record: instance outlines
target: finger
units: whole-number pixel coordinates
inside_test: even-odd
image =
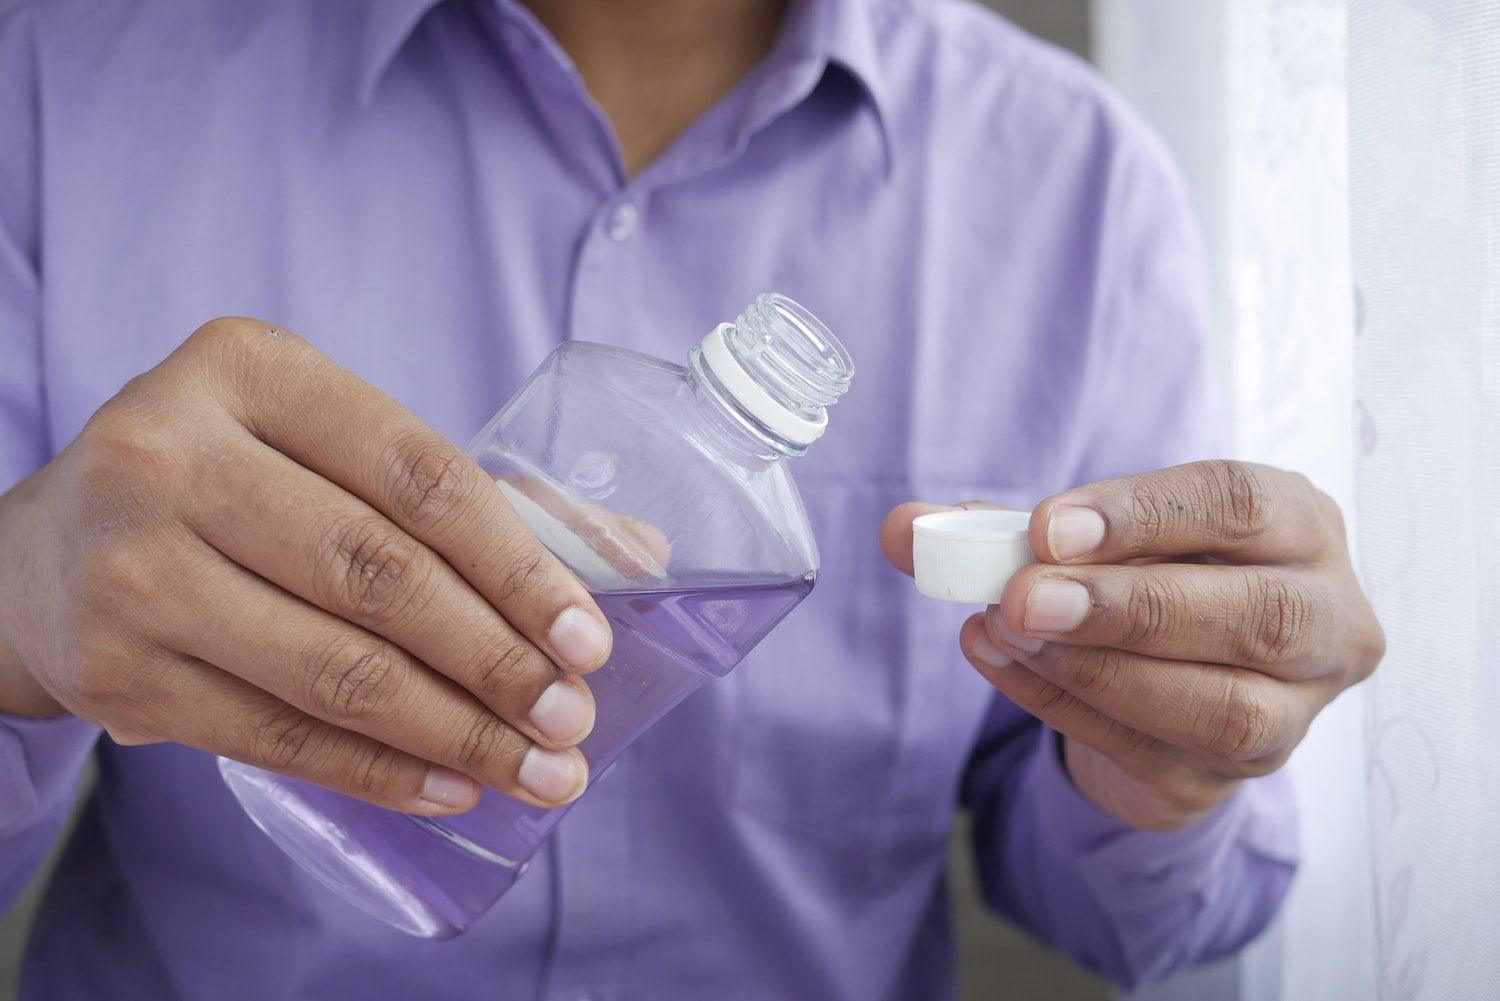
[[[611,638],[608,623],[581,582],[531,534],[492,481],[473,460],[399,404],[335,363],[293,334],[250,320],[229,320],[204,338],[230,359],[219,366],[238,375],[224,388],[235,416],[261,441],[357,496],[442,557],[527,638],[560,665],[580,673],[600,667],[608,658]]]
[[[157,740],[170,740],[303,780],[388,808],[414,814],[447,815],[472,809],[480,794],[480,786],[467,776],[433,764],[368,737],[321,721],[250,683],[190,657],[176,656],[163,674],[172,678],[172,684],[154,686],[148,698],[140,698],[134,729]]]
[[[966,620],[960,632],[960,645],[971,665],[1012,702],[1056,731],[1081,742],[1116,761],[1128,772],[1144,776],[1166,767],[1175,767],[1175,751],[1163,742],[1112,719],[1076,696],[1031,670],[1008,654],[991,639],[982,615],[975,615]]]
[[[1339,658],[1323,655],[1327,638],[1341,632],[1332,612],[1333,600],[1315,576],[1279,567],[1169,564],[1134,566],[1079,566],[1063,568],[1042,564],[1023,568],[1008,585],[998,610],[1012,634],[1080,647],[1107,646],[1162,658],[1227,664],[1256,669],[1283,679],[1300,679],[1333,669]]]
[[[977,500],[951,505],[942,505],[919,502],[908,502],[900,505],[887,514],[879,529],[880,545],[885,556],[897,569],[909,576],[913,574],[913,533],[912,524],[916,518],[926,514],[956,510],[979,510],[983,509],[1010,510],[1016,509]]]
[[[180,652],[223,669],[321,721],[356,732],[417,757],[452,768],[510,796],[540,806],[554,806],[580,795],[586,780],[586,763],[576,749],[554,750],[536,745],[531,735],[514,728],[457,685],[421,664],[400,648],[280,590],[246,570],[225,561],[213,570],[192,574],[198,601],[172,601],[166,639]]]
[[[586,686],[567,680],[555,664],[490,606],[451,566],[363,502],[264,445],[253,441],[215,473],[217,481],[203,493],[217,501],[191,516],[198,534],[232,561],[330,613],[380,635],[471,692],[494,713],[535,740],[554,747],[579,743],[592,727],[594,707]]]
[[[909,576],[913,574],[913,536],[912,523],[916,518],[926,514],[955,509],[947,506],[918,502],[907,502],[897,507],[887,514],[879,528],[879,540],[884,555],[898,570]]]
[[[1055,496],[1039,505],[1031,524],[1031,543],[1039,558],[1050,563],[1115,563],[1139,557],[1215,554],[1246,562],[1314,563],[1343,543],[1342,520],[1334,503],[1299,474],[1253,464],[1230,461],[1208,461],[1087,485]]]
[[[1033,650],[1020,645],[997,616],[985,614],[983,637],[1000,653],[1112,721],[1207,761],[1219,762],[1224,773],[1247,766],[1256,775],[1278,768],[1306,725],[1306,691],[1251,670],[1222,665],[1163,660],[1108,647],[1075,647],[1046,642]],[[975,655],[989,653],[981,643]]]

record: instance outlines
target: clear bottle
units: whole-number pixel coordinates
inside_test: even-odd
[[[609,662],[587,678],[597,705],[595,728],[580,746],[595,779],[645,730],[705,681],[726,674],[811,590],[818,565],[817,548],[785,460],[803,455],[827,425],[826,409],[847,390],[854,370],[845,348],[810,312],[784,296],[765,293],[732,324],[721,324],[690,351],[686,368],[627,350],[577,341],[557,347],[469,448],[534,533],[585,582],[612,623],[615,644]],[[457,817],[429,818],[393,812],[312,785],[222,758],[220,771],[248,815],[291,857],[347,899],[398,928],[420,936],[445,937],[461,932],[509,888],[568,808],[538,809],[487,789],[474,809]]]

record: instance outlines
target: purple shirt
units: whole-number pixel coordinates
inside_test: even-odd
[[[1084,802],[1058,763],[1053,736],[991,689],[961,658],[955,637],[966,609],[926,601],[880,556],[875,529],[887,509],[908,498],[1028,503],[1080,482],[1200,458],[1218,442],[1204,372],[1201,262],[1181,193],[1161,149],[1084,67],[968,3],[816,0],[793,5],[771,56],[651,165],[628,180],[608,127],[557,43],[512,0],[26,2],[0,22],[0,481],[5,488],[65,446],[95,408],[211,316],[239,312],[290,326],[462,444],[562,338],[600,340],[681,361],[690,345],[765,289],[784,291],[810,306],[850,346],[859,374],[824,438],[795,469],[825,562],[816,591],[730,678],[709,685],[654,728],[587,794],[515,889],[458,940],[413,940],[350,908],[292,865],[239,813],[208,755],[179,746],[118,747],[81,720],[0,718],[0,901],[15,895],[58,832],[91,748],[101,781],[42,909],[22,983],[27,999],[617,999],[946,997],[953,983],[943,850],[956,808],[970,808],[986,895],[998,910],[1096,970],[1130,981],[1237,948],[1269,920],[1294,870],[1294,815],[1283,780],[1258,780],[1193,828],[1165,835],[1127,830]]]

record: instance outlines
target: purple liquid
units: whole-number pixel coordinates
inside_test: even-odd
[[[228,761],[220,761],[226,780],[256,823],[301,864],[348,899],[381,918],[415,934],[441,938],[460,932],[509,888],[568,808],[544,809],[528,806],[495,791],[486,791],[474,809],[457,817],[434,819],[388,811],[309,784]],[[579,746],[596,778],[640,734],[709,678],[723,676],[813,588],[812,578],[777,584],[732,584],[700,589],[602,593],[594,596],[614,627],[614,649],[608,664],[587,678],[597,705],[595,729]]]

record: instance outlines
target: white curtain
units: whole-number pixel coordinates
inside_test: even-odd
[[[1324,714],[1291,765],[1301,798],[1305,862],[1282,918],[1240,958],[1139,993],[1150,1001],[1500,998],[1500,675],[1494,670],[1500,631],[1500,489],[1500,54],[1500,0],[1094,0],[1096,55],[1100,64],[1173,146],[1198,206],[1213,260],[1219,359],[1236,414],[1239,456],[1304,471],[1349,511],[1365,581],[1387,630],[1391,652],[1372,683],[1347,695]]]
[[[1383,997],[1433,999],[1500,998],[1500,549],[1500,4],[1493,0],[1350,0],[1351,193],[1355,279],[1360,307],[1355,359],[1358,401],[1360,544],[1369,587],[1387,630],[1390,654],[1372,686],[1370,791],[1380,938],[1379,977]]]

